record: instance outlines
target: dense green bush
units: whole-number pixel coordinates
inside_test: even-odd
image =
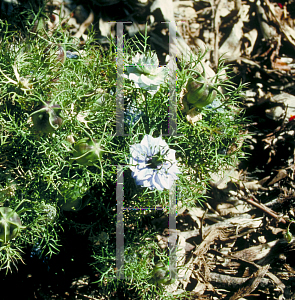
[[[168,135],[169,86],[167,69],[158,67],[157,56],[148,50],[146,37],[143,47],[145,53],[133,53],[129,44],[124,48],[126,59],[124,87],[125,107],[125,136],[116,136],[116,87],[117,73],[115,44],[107,52],[101,48],[90,33],[86,44],[82,46],[61,28],[50,35],[40,31],[26,39],[20,37],[15,33],[8,33],[1,39],[0,54],[0,158],[1,209],[17,210],[22,226],[12,233],[11,238],[2,238],[0,252],[1,269],[14,270],[12,263],[16,266],[22,251],[37,244],[42,254],[50,256],[60,251],[59,235],[66,223],[88,235],[92,245],[92,266],[97,269],[101,276],[98,281],[102,286],[113,288],[118,284],[115,271],[116,259],[116,193],[117,165],[122,165],[124,172],[124,207],[139,208],[132,211],[124,210],[125,246],[125,275],[130,278],[129,283],[145,297],[150,299],[152,293],[165,294],[160,282],[152,280],[154,265],[158,261],[168,264],[168,253],[160,249],[154,240],[155,230],[151,227],[145,231],[143,221],[149,211],[140,208],[163,207],[163,214],[169,213],[169,190],[176,181],[178,205],[193,206],[204,200],[203,195],[211,174],[218,171],[232,163],[241,155],[239,147],[233,148],[240,140],[243,118],[238,109],[241,87],[236,87],[220,75],[215,87],[223,85],[223,92],[210,93],[210,101],[205,101],[206,106],[196,106],[201,117],[194,125],[188,122],[180,103],[189,79],[195,79],[195,67],[201,62],[202,54],[198,55],[198,61],[180,63],[177,75],[177,100],[178,104],[177,135]],[[88,207],[89,224],[76,222],[76,216]],[[143,151],[144,157],[138,158],[137,151]],[[202,86],[200,92],[209,93]],[[195,103],[190,95],[190,105]],[[168,186],[164,180],[171,180]],[[225,69],[221,62],[220,68]]]

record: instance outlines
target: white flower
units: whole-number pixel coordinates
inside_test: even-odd
[[[159,90],[161,84],[163,84],[168,74],[168,71],[166,67],[158,67],[159,61],[155,53],[147,54],[143,54],[137,53],[132,59],[132,65],[126,67],[126,74],[124,74],[124,78],[127,78],[135,83],[136,88],[141,88],[148,91],[152,96]]]
[[[164,189],[170,189],[174,181],[178,179],[176,175],[180,172],[177,166],[177,162],[175,158],[175,150],[170,149],[165,141],[161,137],[155,138],[149,135],[145,135],[141,143],[130,146],[130,151],[131,155],[130,162],[130,168],[132,171],[132,176],[135,180],[136,184],[151,189],[157,189],[162,191]]]

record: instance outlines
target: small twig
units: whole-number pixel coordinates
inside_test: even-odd
[[[72,17],[71,12],[66,18],[61,21],[60,25],[63,25],[67,23]]]
[[[200,230],[201,240],[203,240],[203,222],[206,215],[208,211],[208,207],[207,207],[201,219],[201,225]]]
[[[88,17],[81,25],[78,31],[73,37],[79,38],[83,35],[85,31],[91,24],[94,20],[94,13],[91,9],[91,11]]]
[[[196,15],[203,13],[212,9],[212,7],[208,7],[204,8],[200,10],[196,11]]]
[[[254,199],[250,199],[246,197],[243,197],[241,198],[250,204],[260,209],[269,215],[273,217],[278,220],[278,221],[283,223],[286,224],[286,220],[278,216],[275,212],[264,205],[259,203],[255,196],[251,194],[248,195]]]
[[[247,282],[248,278],[236,277],[228,275],[224,275],[219,273],[211,272],[210,274],[210,278],[209,282],[216,288],[221,288],[226,289],[232,291],[236,291],[240,286],[246,282]],[[265,289],[273,285],[271,280],[263,277],[259,283],[259,288],[264,289]]]

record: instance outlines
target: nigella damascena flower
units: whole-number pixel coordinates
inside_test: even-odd
[[[164,189],[170,189],[174,181],[178,178],[176,174],[180,173],[175,156],[175,150],[170,149],[166,142],[161,137],[155,138],[149,135],[145,135],[141,143],[130,146],[130,151],[131,155],[130,162],[130,168],[132,171],[132,176],[135,180],[136,184],[153,189],[163,190]]]
[[[157,57],[156,53],[143,54],[137,53],[132,59],[132,65],[126,67],[126,74],[124,74],[124,77],[134,82],[136,87],[137,88],[141,88],[148,91],[153,96],[159,89],[161,84],[163,84],[168,74],[168,71],[166,67],[159,67],[159,61]]]

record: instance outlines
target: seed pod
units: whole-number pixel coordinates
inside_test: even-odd
[[[206,91],[206,87],[208,89],[207,85],[208,85],[206,81],[203,77],[199,77],[198,80],[199,81],[195,81],[191,78],[190,77],[187,83],[186,88],[188,92],[187,97],[187,101],[192,104],[194,104],[201,99],[201,100],[205,98],[206,98],[206,94],[204,97],[204,92]]]
[[[65,211],[77,211],[82,209],[87,203],[83,202],[83,197],[87,191],[88,190],[88,186],[84,180],[75,180],[73,179],[67,182],[66,182],[60,187],[60,191],[62,195],[62,197],[59,201],[59,205],[61,205],[61,209]]]
[[[10,240],[16,237],[19,233],[21,228],[23,228],[19,216],[15,211],[10,208],[6,207],[0,207],[0,243],[6,243]]]
[[[99,143],[98,143],[93,139],[88,138],[84,138],[75,143],[74,148],[73,157],[79,164],[87,166],[93,166],[95,162],[96,162],[101,159],[103,151],[101,148]]]
[[[39,107],[37,109],[32,115],[32,119],[35,129],[44,133],[51,133],[53,132],[60,127],[63,121],[61,117],[61,110],[62,110],[60,106],[56,104],[51,104],[50,102],[46,102],[46,104]]]
[[[217,94],[216,90],[212,87],[211,83],[202,76],[200,76],[194,81],[191,77],[188,81],[186,88],[188,92],[186,96],[187,97],[187,101],[195,107],[200,109],[212,103],[215,98],[216,98]]]
[[[65,211],[79,211],[81,209],[82,203],[82,198],[76,199],[71,199],[69,198],[65,200],[64,203],[60,202],[61,206],[61,209]]]

